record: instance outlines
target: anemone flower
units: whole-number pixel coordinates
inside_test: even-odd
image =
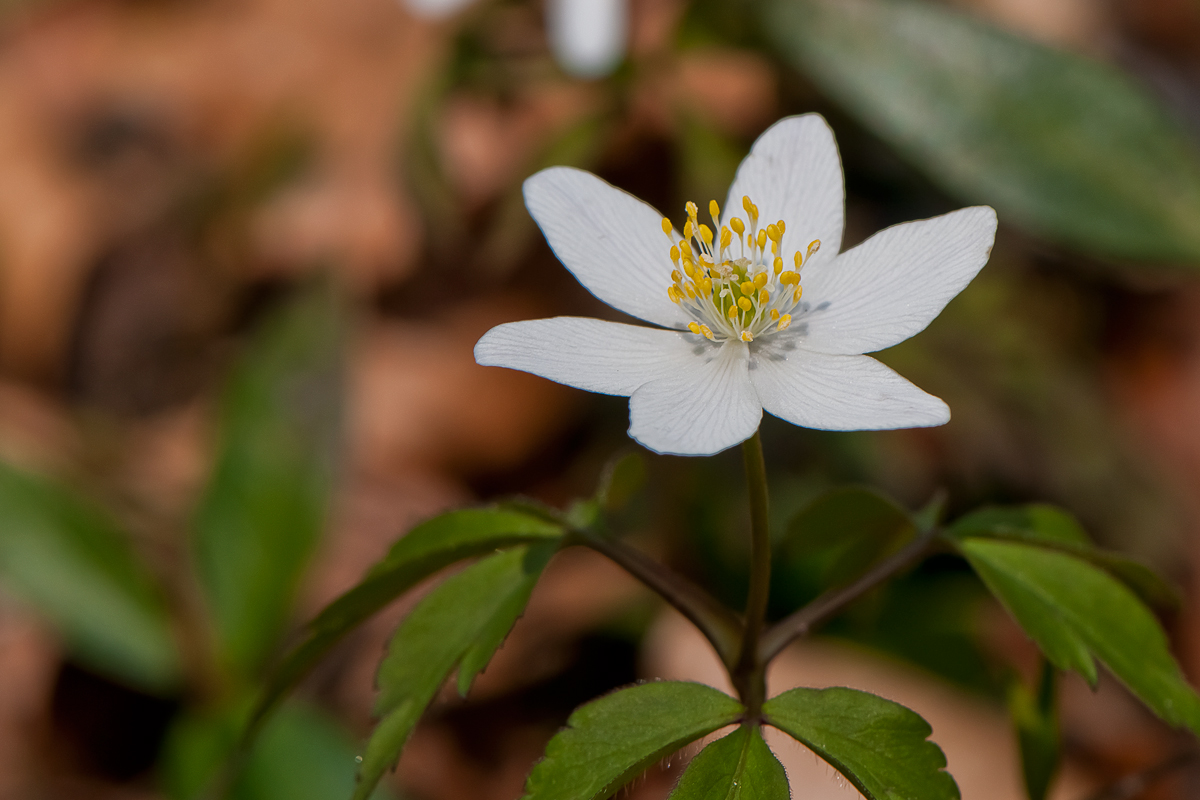
[[[654,452],[684,455],[711,455],[746,440],[758,430],[763,410],[798,426],[829,430],[873,430],[941,425],[949,421],[949,407],[866,354],[888,348],[922,331],[986,264],[995,237],[996,213],[989,206],[970,207],[933,218],[894,225],[841,254],[845,194],[840,159],[832,132],[822,116],[812,114],[782,119],[761,135],[740,165],[723,210],[713,200],[707,210],[711,226],[700,219],[700,209],[689,201],[681,235],[656,209],[587,172],[562,166],[543,170],[524,182],[525,203],[559,259],[590,292],[611,306],[660,328],[573,317],[514,322],[491,329],[474,347],[478,364],[523,370],[587,391],[630,397],[630,436]]]

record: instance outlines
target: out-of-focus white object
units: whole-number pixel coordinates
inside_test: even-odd
[[[628,0],[547,0],[546,25],[551,49],[561,67],[569,74],[583,78],[598,78],[609,74],[619,65],[625,54],[628,36]],[[414,15],[433,19],[449,16],[468,6],[474,0],[402,0]]]
[[[627,0],[556,0],[547,6],[547,26],[550,45],[557,60],[566,72],[578,77],[600,77],[611,73],[623,58],[627,44]]]

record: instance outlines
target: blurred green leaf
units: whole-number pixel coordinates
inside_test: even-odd
[[[525,800],[597,800],[608,797],[655,762],[686,744],[738,720],[744,709],[737,700],[713,688],[696,683],[661,681],[639,685],[616,691],[582,706],[571,715],[565,728],[553,737],[547,746],[545,757],[534,768],[527,782]]]
[[[644,486],[646,482],[646,468],[644,459],[638,452],[630,452],[612,461],[605,467],[595,499],[606,512],[613,513],[621,511]]]
[[[1186,130],[1141,87],[1115,68],[1007,33],[944,6],[912,0],[770,0],[764,5],[766,30],[782,54],[827,93],[946,188],[968,200],[994,205],[1003,221],[1015,222],[1052,240],[1087,253],[1110,258],[1200,263],[1200,157]]]
[[[247,756],[242,769],[227,797],[231,800],[325,800],[348,797],[354,789],[356,765],[354,744],[347,732],[326,715],[308,706],[291,703],[270,721]],[[173,800],[194,800],[212,789],[214,779],[237,741],[245,705],[209,714],[184,716],[175,723],[168,735],[160,765],[160,777],[166,794]],[[384,787],[371,796],[376,800],[383,800],[395,796]]]
[[[1095,548],[1076,519],[1065,511],[1046,504],[1032,504],[1023,506],[985,508],[963,516],[945,530],[952,538],[994,538],[1042,545],[1080,557],[1102,568],[1124,583],[1152,607],[1169,609],[1178,607],[1180,600],[1178,592],[1148,566],[1130,558]]]
[[[563,536],[563,528],[545,518],[523,511],[499,509],[468,509],[443,514],[419,525],[394,544],[387,556],[370,571],[364,580],[331,603],[308,625],[306,637],[287,654],[267,680],[257,705],[250,718],[252,725],[257,725],[285,693],[292,688],[335,643],[365,620],[422,580],[457,561],[523,543],[555,541]]]
[[[774,565],[777,580],[773,581],[773,600],[776,611],[790,611],[813,599],[822,591],[850,582],[864,571],[877,559],[900,546],[915,533],[915,527],[907,511],[880,493],[865,488],[849,486],[832,489],[815,498],[790,520]]]
[[[381,693],[374,710],[380,719],[366,747],[354,798],[367,798],[389,766],[394,764],[412,729],[454,666],[460,664],[459,691],[464,693],[521,614],[543,568],[558,547],[556,541],[511,550],[493,555],[449,578],[419,603],[394,634],[376,678]]]
[[[765,743],[758,727],[743,724],[736,731],[706,746],[689,765],[668,800],[789,800],[791,795],[788,781],[783,767]]]
[[[195,519],[195,548],[199,572],[211,609],[223,665],[244,676],[254,673],[274,647],[286,621],[296,586],[324,526],[332,479],[341,403],[341,354],[345,322],[331,285],[325,281],[296,298],[266,323],[232,374],[223,398],[220,448],[214,473]]]
[[[768,723],[794,737],[839,771],[869,800],[928,800],[957,799],[961,795],[952,776],[944,770],[946,760],[940,748],[927,738],[933,730],[919,715],[899,704],[868,693],[846,688],[815,689],[797,688],[770,699],[763,708]]]
[[[1094,686],[1097,676],[1093,653],[1150,708],[1168,723],[1200,732],[1200,698],[1186,682],[1170,651],[1166,636],[1153,615],[1126,586],[1101,569],[1073,555],[1018,542],[972,538],[960,542],[959,547],[989,588],[1058,669],[1079,671]]]
[[[1056,701],[1055,669],[1047,662],[1043,661],[1042,673],[1036,695],[1018,680],[1010,689],[1008,701],[1009,710],[1016,729],[1025,786],[1029,800],[1044,800],[1059,763],[1061,749]]]
[[[64,639],[73,658],[106,675],[154,693],[175,689],[180,676],[180,660],[164,598],[130,547],[126,536],[109,517],[51,482],[0,463],[0,580],[49,619]]]

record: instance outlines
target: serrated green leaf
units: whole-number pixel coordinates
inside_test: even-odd
[[[1168,115],[1147,91],[1117,69],[1089,59],[1043,46],[937,4],[910,0],[772,0],[764,5],[766,31],[781,53],[831,96],[948,190],[969,201],[993,204],[1001,217],[1062,244],[1105,258],[1200,263],[1200,158],[1184,126]]]
[[[299,681],[328,650],[350,631],[425,578],[457,561],[524,543],[557,541],[564,535],[561,526],[538,515],[510,509],[467,509],[444,514],[422,523],[395,543],[386,557],[370,571],[364,580],[331,603],[308,625],[306,637],[289,652],[270,676],[251,718],[251,725],[257,725],[285,693]]]
[[[793,516],[779,545],[774,567],[776,580],[772,582],[775,608],[789,611],[811,600],[822,591],[847,583],[865,571],[875,560],[900,546],[915,533],[915,526],[907,511],[882,494],[866,488],[849,486],[835,488],[820,495]]]
[[[686,744],[738,720],[744,709],[738,701],[713,688],[695,683],[662,681],[639,685],[616,691],[582,706],[571,715],[565,728],[553,737],[547,746],[545,757],[534,768],[527,782],[525,800],[596,800],[607,797],[656,761]]]
[[[985,508],[963,516],[946,529],[946,534],[955,539],[974,538],[995,538],[1044,545],[1082,558],[1104,569],[1123,582],[1152,607],[1170,609],[1178,607],[1180,600],[1178,592],[1148,566],[1121,555],[1097,549],[1090,541],[1079,522],[1070,514],[1053,506],[1042,504]]]
[[[956,800],[961,797],[956,783],[944,769],[946,761],[941,749],[927,738],[932,729],[919,715],[904,706],[868,693],[846,688],[815,689],[797,688],[767,700],[763,708],[767,723],[787,733],[808,747],[840,772],[869,800]]]
[[[194,521],[197,569],[212,613],[222,664],[239,676],[248,677],[258,670],[278,640],[288,616],[297,584],[324,527],[331,485],[341,407],[341,351],[344,317],[328,283],[303,293],[267,322],[233,372],[222,401],[221,442],[215,470]]]
[[[490,556],[447,579],[417,605],[394,634],[376,677],[380,692],[374,711],[381,718],[369,741],[361,765],[355,800],[368,797],[386,770],[396,761],[412,729],[455,665],[462,660],[470,676],[458,686],[463,691],[499,645],[520,614],[544,566],[558,546],[555,541],[534,546],[520,547]]]
[[[1200,698],[1186,682],[1169,649],[1167,638],[1154,616],[1130,589],[1103,570],[1075,556],[1023,543],[973,538],[962,541],[959,547],[988,587],[1057,668],[1077,670],[1094,685],[1097,677],[1093,654],[1157,714],[1171,725],[1184,725],[1200,733]]]
[[[61,634],[73,658],[112,678],[152,692],[167,692],[177,687],[181,664],[165,601],[143,564],[135,556],[124,533],[108,516],[51,482],[0,463],[0,580],[47,618]]]
[[[765,743],[757,726],[742,725],[734,732],[708,745],[692,760],[668,800],[788,800],[791,796],[788,780],[783,767]]]
[[[638,452],[630,452],[616,459],[606,466],[596,493],[596,500],[602,509],[610,513],[621,511],[646,483],[646,468],[644,458]]]
[[[1024,782],[1029,800],[1044,800],[1059,763],[1061,752],[1056,699],[1055,671],[1048,662],[1043,662],[1042,674],[1036,695],[1018,680],[1010,689],[1008,700],[1009,711],[1016,729]]]

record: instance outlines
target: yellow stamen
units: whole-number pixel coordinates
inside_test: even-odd
[[[688,201],[685,205],[685,209],[686,213],[689,218],[694,218],[698,212],[698,208],[694,202]]]
[[[759,272],[754,278],[753,282],[756,287],[760,289],[765,286],[768,280],[767,274],[764,272]]]
[[[697,295],[692,283],[689,283],[684,286],[689,299],[694,299]]]
[[[764,230],[759,230],[757,238],[757,246],[761,249],[765,249],[767,238],[767,232]]]
[[[670,251],[670,255],[672,262],[678,264],[681,256],[680,250],[677,246],[673,245]]]
[[[771,309],[769,316],[774,321],[780,320],[780,312],[776,309]]]
[[[690,278],[695,278],[695,266],[693,262],[689,260],[685,260],[683,263],[683,269],[685,274]]]
[[[713,231],[706,225],[700,223],[699,230],[700,237],[707,245],[711,246],[713,241]]]
[[[710,328],[706,325],[700,325],[700,331],[704,336],[710,340],[714,340],[714,335]]]
[[[745,281],[740,284],[739,289],[743,295],[749,296],[755,291],[755,286],[753,282],[749,281]]]
[[[682,280],[682,274],[677,270],[672,270],[671,275],[672,279],[677,283]]]
[[[685,222],[683,233],[684,235],[685,242],[693,237],[694,232],[692,223],[690,219]]]
[[[727,317],[731,320],[735,319],[738,315],[739,311],[738,307],[735,305],[731,305],[727,312]]]
[[[797,272],[801,269],[804,260],[799,250],[795,252],[794,261]]]
[[[812,241],[809,245],[807,249],[807,253],[806,258],[809,258],[820,249],[821,243],[819,239]]]
[[[774,258],[773,268],[774,274],[778,276],[781,274],[783,266],[783,260],[779,257]]]
[[[694,334],[700,335],[701,331],[699,324],[693,321],[688,324],[688,329]]]
[[[669,218],[664,217],[662,221],[662,228],[664,232],[667,236],[671,236],[673,230],[673,226]]]
[[[783,330],[790,326],[791,320],[791,314],[785,314],[778,318],[778,330]]]
[[[779,220],[776,224],[778,228],[779,232],[781,236],[785,233],[786,229],[786,225],[784,220]]]
[[[710,200],[709,207],[710,214],[715,224],[719,218],[719,207],[718,203],[714,200]]]
[[[798,285],[795,290],[793,294],[793,302],[797,302],[801,299],[803,288]]]
[[[668,295],[672,302],[677,303],[677,304],[681,302],[681,297],[677,289],[674,285],[668,286]]]
[[[770,296],[768,291],[765,289],[760,289],[759,294],[758,301],[760,306],[765,305],[768,301]]]
[[[685,258],[693,258],[693,253],[689,242],[685,240],[681,240],[679,246],[680,251]],[[686,224],[685,229],[688,227]]]
[[[753,341],[753,336],[749,330],[745,330],[741,333],[740,337],[743,342],[749,342]]]
[[[728,227],[722,226],[721,230],[720,245],[722,249],[728,248],[731,242],[732,235]]]
[[[750,311],[753,307],[751,302],[748,298],[743,296],[738,299],[737,304],[741,309],[746,311]]]
[[[790,271],[783,272],[779,277],[780,284],[787,285],[800,282],[798,273],[788,270]]]
[[[779,242],[782,234],[777,225],[773,223],[766,226],[765,230],[769,239],[776,243]]]
[[[752,221],[757,220],[757,215],[754,204],[750,200],[748,196],[743,196],[742,204],[744,209]]]
[[[730,220],[729,225],[739,237],[743,235],[745,231],[745,226],[742,220],[738,217],[735,217]]]

